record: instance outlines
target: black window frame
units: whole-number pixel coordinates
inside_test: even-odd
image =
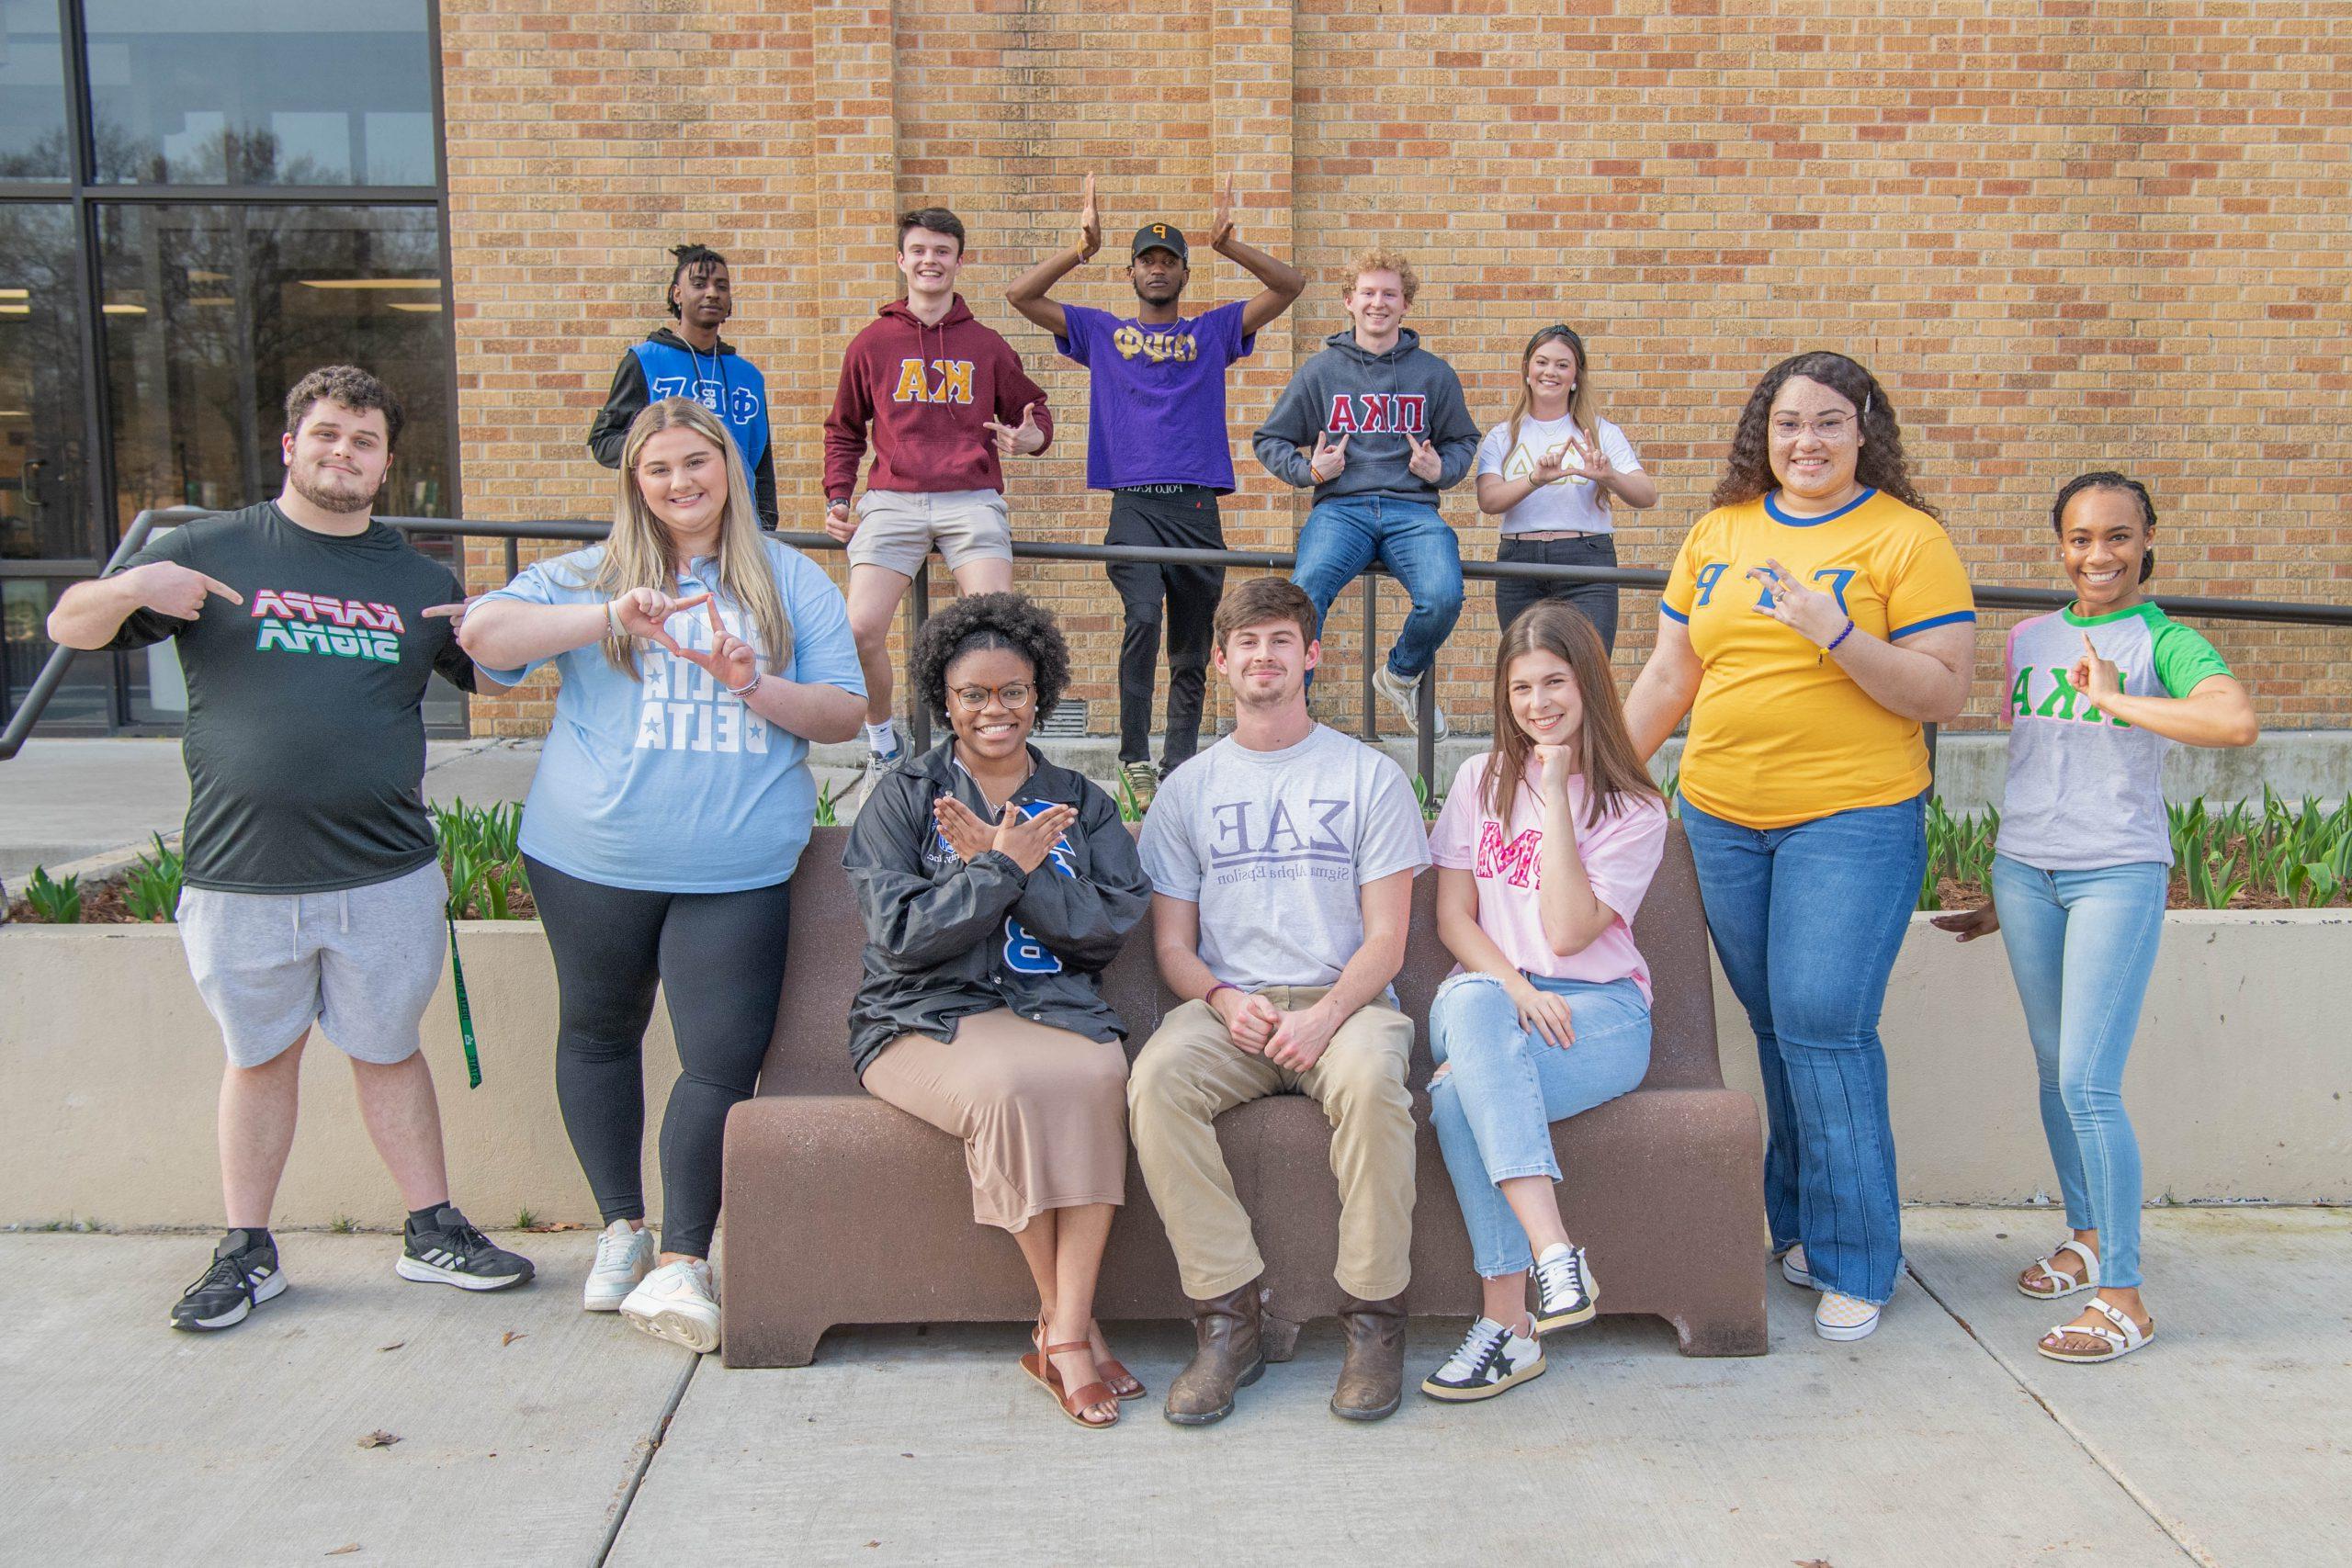
[[[98,273],[99,210],[109,205],[345,206],[429,208],[436,211],[443,320],[450,325],[441,388],[447,411],[447,511],[453,519],[463,513],[446,118],[440,0],[425,0],[435,180],[434,186],[218,186],[97,183],[84,0],[56,0],[65,72],[65,116],[70,167],[66,180],[0,180],[0,203],[70,208],[74,251],[74,282],[82,306],[78,347],[85,452],[83,503],[96,525],[96,553],[88,558],[0,559],[0,579],[85,580],[96,577],[120,536],[115,446],[108,409],[104,313]],[[128,656],[113,652],[107,735],[172,735],[177,725],[136,722],[130,715]],[[37,732],[65,735],[98,733],[86,725],[40,726]],[[432,727],[428,732],[444,737],[467,733],[470,724]]]

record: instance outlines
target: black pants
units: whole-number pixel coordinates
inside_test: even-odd
[[[641,1048],[658,983],[662,981],[682,1066],[662,1121],[659,1156],[666,1195],[661,1241],[665,1251],[707,1258],[720,1205],[723,1129],[729,1110],[752,1095],[775,1028],[787,935],[788,884],[723,894],[673,894],[619,888],[575,878],[526,856],[527,874],[554,958],[560,998],[555,1086],[566,1129],[605,1223],[645,1216],[640,1160],[645,1112]]]
[[[1498,625],[1507,628],[1517,615],[1544,598],[1560,599],[1581,611],[1592,622],[1605,648],[1613,652],[1618,607],[1618,589],[1611,583],[1560,584],[1527,580],[1497,579],[1495,586]],[[1601,534],[1569,539],[1533,541],[1503,538],[1497,558],[1499,562],[1613,569],[1618,564],[1612,535]]]
[[[1163,772],[1193,756],[1197,745],[1214,618],[1225,579],[1223,567],[1122,563],[1108,567],[1110,580],[1125,604],[1125,629],[1119,663],[1120,759],[1123,763],[1148,759],[1153,697],[1161,632],[1163,596],[1170,679]],[[1105,544],[1211,549],[1224,548],[1217,496],[1204,486],[1169,486],[1114,491]]]

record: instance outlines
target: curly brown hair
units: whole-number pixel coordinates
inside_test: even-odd
[[[1035,694],[1035,720],[1040,725],[1053,712],[1069,680],[1069,649],[1052,613],[1021,593],[1007,592],[962,596],[928,619],[917,638],[910,660],[911,683],[935,718],[947,722],[947,670],[960,656],[981,649],[1002,649],[1017,654],[1030,664]]]
[[[287,434],[299,434],[305,418],[318,400],[329,400],[353,412],[381,411],[386,421],[386,447],[396,451],[404,422],[404,412],[398,398],[388,386],[365,370],[346,364],[312,369],[295,383],[284,399]]]
[[[1791,355],[1771,367],[1755,386],[1738,419],[1724,473],[1711,497],[1711,506],[1723,507],[1757,500],[1777,488],[1769,457],[1770,416],[1774,400],[1786,381],[1800,376],[1830,388],[1858,410],[1862,439],[1857,460],[1856,479],[1940,521],[1940,511],[1919,495],[1910,479],[1896,412],[1884,389],[1863,366],[1843,355],[1823,350]]]

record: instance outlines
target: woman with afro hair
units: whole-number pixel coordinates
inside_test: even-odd
[[[1149,905],[1149,889],[1131,835],[1108,795],[1080,774],[1049,761],[1029,743],[1035,723],[1050,713],[1069,682],[1069,650],[1049,613],[1015,592],[964,596],[927,622],[911,659],[915,691],[953,731],[944,743],[881,779],[853,823],[843,858],[867,930],[863,982],[850,1016],[853,1061],[867,1091],[963,1140],[978,1222],[1012,1232],[1039,1289],[1037,1349],[1022,1365],[1080,1426],[1115,1424],[1119,1404],[1146,1391],[1110,1354],[1092,1316],[1096,1278],[1114,1211],[1123,1201],[1126,1160],[1125,1023],[1102,998],[1100,978]]]

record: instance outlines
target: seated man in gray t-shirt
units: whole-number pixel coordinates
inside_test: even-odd
[[[1166,1415],[1178,1424],[1209,1424],[1231,1411],[1235,1392],[1261,1372],[1259,1278],[1264,1268],[1216,1137],[1215,1118],[1230,1107],[1273,1093],[1304,1092],[1322,1105],[1334,1128],[1330,1160],[1343,1198],[1336,1280],[1347,1292],[1346,1357],[1331,1407],[1340,1416],[1371,1421],[1393,1413],[1402,1397],[1403,1290],[1408,1280],[1416,1140],[1406,1076],[1414,1029],[1389,987],[1404,959],[1413,876],[1430,863],[1423,824],[1406,774],[1386,756],[1310,718],[1305,679],[1318,656],[1314,604],[1299,588],[1276,579],[1255,579],[1227,592],[1216,615],[1214,661],[1235,695],[1236,730],[1168,776],[1145,822],[1140,856],[1154,886],[1155,946],[1163,980],[1182,998],[1134,1061],[1129,1093],[1134,1145],[1194,1307],[1197,1354],[1170,1387]]]

